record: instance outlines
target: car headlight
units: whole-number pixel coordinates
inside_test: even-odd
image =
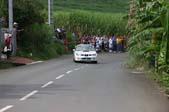
[[[96,54],[93,54],[93,56],[96,56]]]
[[[79,56],[81,56],[77,53],[74,55]]]

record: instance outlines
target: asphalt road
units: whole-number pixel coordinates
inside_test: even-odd
[[[153,82],[147,79],[144,74],[136,74],[132,73],[131,74],[132,70],[128,70],[123,67],[123,63],[127,60],[126,54],[99,54],[99,64],[94,64],[74,63],[72,60],[72,56],[64,56],[58,59],[51,60],[43,63],[15,68],[0,71],[0,112],[169,112],[169,101]]]

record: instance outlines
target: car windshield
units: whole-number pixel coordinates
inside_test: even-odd
[[[91,45],[85,45],[81,44],[83,45],[79,45],[76,47],[76,51],[95,51],[94,47]]]

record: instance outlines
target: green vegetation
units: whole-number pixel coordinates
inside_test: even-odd
[[[54,0],[54,10],[56,11],[60,11],[71,12],[75,10],[83,10],[93,12],[93,11],[98,12],[115,13],[126,13],[128,12],[129,0]],[[47,0],[43,0],[44,3],[47,4]]]
[[[23,31],[19,32],[17,36],[18,40],[18,49],[19,49],[17,53],[18,56],[22,56],[31,58],[36,59],[48,59],[56,57],[64,53],[63,45],[61,43],[57,43],[52,40],[53,34],[52,29],[45,23],[47,20],[47,12],[44,5],[38,0],[14,0],[14,21],[18,23],[18,29],[23,29]],[[0,6],[3,7],[4,10],[0,10],[1,17],[9,18],[6,10],[7,8],[7,1],[5,0],[0,0],[0,3],[2,3]],[[7,19],[6,22],[7,24]]]
[[[149,77],[159,83],[161,87],[165,90],[165,91],[169,96],[169,75],[165,73],[164,74],[160,75],[157,73],[151,72],[150,74],[149,72]]]
[[[19,40],[19,45],[22,46],[20,52],[18,52],[18,55],[26,57],[29,57],[35,59],[47,59],[54,58],[58,56],[63,54],[64,52],[63,45],[61,43],[57,43],[53,41],[52,37],[53,37],[52,29],[47,25],[43,24],[34,24],[27,27],[22,35],[20,42]]]
[[[45,23],[47,17],[44,9],[44,5],[39,2],[39,0],[24,0],[26,1],[20,0],[15,0],[14,5],[15,6],[14,10],[15,12],[14,13],[16,14],[15,19],[19,24],[19,27],[23,28],[24,30],[20,35],[20,40],[18,40],[18,45],[20,49],[20,51],[16,54],[20,56],[29,57],[35,59],[48,59],[56,57],[59,55],[63,54],[63,49],[59,49],[61,50],[59,52],[58,49],[61,45],[63,48],[63,45],[56,43],[52,40],[53,35],[52,28],[51,28],[47,25]],[[21,15],[19,16],[16,15]]]
[[[94,13],[86,11],[77,11],[73,12],[66,12],[68,13],[62,12],[57,12],[54,17],[55,23],[54,25],[58,27],[64,27],[67,31],[72,32],[78,32],[82,35],[86,34],[87,35],[110,35],[114,33],[115,34],[125,34],[125,27],[127,22],[128,21],[123,18],[124,16],[124,14],[120,14],[100,13]]]
[[[113,33],[117,35],[123,35],[126,33],[126,29],[127,19],[124,17],[127,17],[128,8],[128,4],[129,0],[54,0],[54,12],[55,10],[54,17],[54,25],[56,29],[58,27],[66,29],[67,33],[74,32],[75,32],[79,34],[79,36],[86,35],[112,35]]]
[[[119,34],[123,34],[127,31],[125,29],[126,23],[126,19],[123,18],[127,15],[126,12],[128,12],[128,0],[54,0],[54,24],[55,28],[66,28],[68,41],[75,43],[72,37],[72,32],[77,32],[82,35],[84,34],[101,35],[110,35],[113,33]],[[47,17],[47,0],[14,0],[14,21],[18,23],[19,29],[23,29],[23,31],[19,32],[17,36],[18,36],[18,45],[19,49],[17,55],[21,56],[28,57],[35,59],[46,59],[53,58],[64,53],[64,48],[62,43],[54,42],[52,38],[53,36],[52,28],[51,28],[46,25]],[[6,17],[6,28],[7,26],[7,20],[8,16],[7,7],[7,0],[0,0],[0,7],[3,10],[0,10],[0,17]],[[67,46],[72,49],[74,44]]]
[[[32,24],[37,23],[43,24],[46,20],[45,21],[45,16],[43,14],[44,5],[40,2],[37,0],[14,0],[14,10],[13,8],[14,12],[14,21],[15,21],[20,25],[18,26],[24,28]]]
[[[5,0],[0,0],[0,10],[1,8],[0,13],[0,17],[4,16],[7,12],[7,7],[5,7],[5,5],[7,1]]]
[[[16,66],[10,63],[1,61],[0,64],[0,69],[6,69]]]
[[[129,47],[130,55],[135,62],[142,66],[145,66],[142,64],[147,64],[153,68],[159,76],[155,79],[158,79],[158,82],[161,82],[163,86],[167,86],[168,89],[169,85],[169,77],[168,79],[169,73],[169,21],[169,2],[166,0],[152,0],[154,1],[146,0],[131,0],[131,5],[129,21],[129,29],[131,37],[129,41]],[[143,62],[145,63],[140,63]]]

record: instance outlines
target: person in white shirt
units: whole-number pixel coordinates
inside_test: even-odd
[[[112,52],[112,49],[113,45],[112,47],[113,43],[112,38],[109,38],[109,52]]]

